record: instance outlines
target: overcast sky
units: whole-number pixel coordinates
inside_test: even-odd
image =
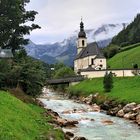
[[[40,30],[36,30],[31,33],[30,38],[33,42],[40,44],[47,43],[52,43],[57,41],[61,41],[65,38],[66,38],[76,30],[79,30],[79,25],[81,17],[82,16],[85,24],[85,28],[88,29],[93,28],[106,23],[120,23],[124,22],[128,23],[132,21],[136,15],[136,14],[140,12],[140,0],[30,0],[30,4],[28,4],[27,9],[34,10],[35,10],[39,13],[36,17],[35,23],[39,24],[42,28]]]

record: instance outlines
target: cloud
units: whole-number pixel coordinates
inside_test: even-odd
[[[31,39],[37,43],[44,43],[45,41],[45,35],[46,37],[46,42],[53,42],[64,39],[64,38],[75,30],[79,29],[79,24],[81,16],[83,17],[86,29],[91,28],[92,28],[100,25],[106,23],[130,22],[139,11],[140,4],[139,0],[31,0],[31,2],[27,8],[30,9],[34,9],[38,11],[39,13],[36,18],[36,23],[38,23],[42,28],[41,30],[37,30],[32,32],[31,35]]]

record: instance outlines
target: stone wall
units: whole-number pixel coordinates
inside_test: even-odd
[[[134,70],[130,69],[131,70],[123,70],[119,69],[121,70],[101,70],[87,71],[83,71],[82,70],[81,75],[86,77],[89,78],[95,78],[104,77],[105,73],[108,72],[108,73],[111,72],[115,75],[113,76],[120,77],[125,77],[134,76]]]

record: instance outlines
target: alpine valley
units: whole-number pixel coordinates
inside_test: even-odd
[[[30,40],[28,45],[25,46],[25,48],[29,56],[39,59],[49,64],[53,64],[57,62],[61,62],[69,66],[73,66],[73,62],[76,54],[76,43],[77,35],[79,31],[75,31],[75,32],[66,39],[65,39],[61,42],[57,42],[52,44],[48,44],[38,45],[34,43]],[[101,48],[105,47],[110,43],[112,38],[120,32],[127,24],[123,23],[119,24],[105,24],[95,29],[91,29],[85,30],[87,35],[88,41],[88,43],[92,43],[92,42],[96,41]]]

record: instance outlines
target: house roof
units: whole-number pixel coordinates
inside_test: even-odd
[[[0,49],[0,58],[12,58],[13,56],[11,49]]]
[[[77,55],[75,59],[77,59],[84,58],[84,57],[96,55],[96,58],[105,58],[103,55],[103,54],[99,48],[97,43],[95,42],[93,43],[91,43],[86,46],[88,47],[83,48],[79,54]]]

